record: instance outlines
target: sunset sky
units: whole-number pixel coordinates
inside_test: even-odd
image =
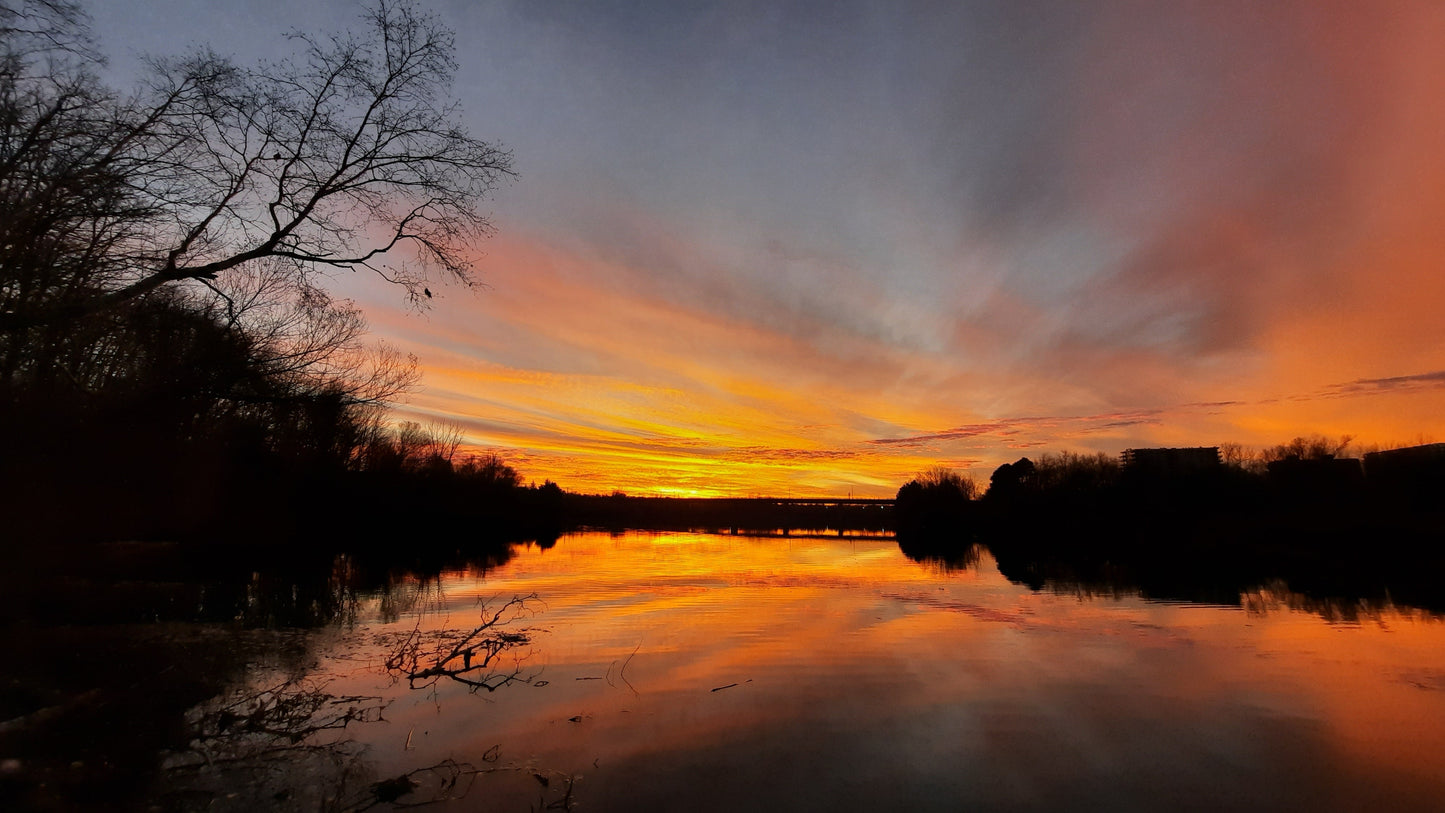
[[[999,463],[1048,451],[1111,452],[1144,445],[1276,444],[1299,434],[1354,435],[1365,445],[1445,440],[1445,2],[1376,2],[724,3],[437,0],[427,5],[458,33],[458,97],[471,132],[513,149],[519,177],[491,202],[497,236],[477,246],[478,290],[442,286],[426,312],[408,310],[398,291],[372,279],[337,278],[333,289],[362,303],[376,335],[420,357],[425,378],[400,415],[461,425],[469,445],[501,454],[529,480],[551,479],[572,491],[706,495],[889,496],[917,471],[940,462],[984,480]],[[172,54],[204,41],[244,62],[286,53],[285,31],[354,28],[359,5],[348,0],[89,0],[96,31],[120,76],[143,54]]]

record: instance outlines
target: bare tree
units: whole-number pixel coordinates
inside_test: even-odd
[[[15,332],[66,322],[182,281],[209,285],[226,272],[268,260],[301,286],[326,269],[368,269],[401,286],[413,302],[423,302],[433,275],[471,284],[467,247],[492,229],[479,205],[512,172],[510,152],[468,134],[447,91],[455,70],[453,34],[434,19],[397,0],[381,0],[365,14],[366,34],[293,35],[300,47],[295,58],[248,69],[206,50],[182,58],[151,60],[149,77],[134,94],[115,93],[96,79],[97,60],[77,5],[65,0],[0,0],[0,331]]]
[[[456,468],[458,474],[464,478],[486,486],[505,489],[514,488],[521,485],[521,476],[494,453],[481,455],[473,454],[467,456]]]
[[[1267,462],[1290,459],[1319,460],[1353,456],[1351,447],[1353,440],[1353,435],[1343,435],[1336,439],[1316,434],[1307,437],[1303,436],[1297,437],[1286,443],[1265,449],[1261,454],[1262,459]]]
[[[1035,462],[1037,477],[1041,488],[1046,491],[1057,490],[1080,492],[1092,492],[1118,481],[1121,469],[1118,458],[1103,453],[1085,454],[1064,451],[1056,454],[1042,454]]]
[[[936,465],[928,468],[917,477],[916,481],[925,488],[936,489],[951,489],[961,494],[968,500],[978,499],[980,490],[976,482],[970,477],[961,474],[946,466]]]
[[[1224,466],[1257,475],[1264,475],[1266,463],[1262,452],[1233,442],[1220,443],[1219,449],[1221,462]]]
[[[402,355],[383,344],[374,345],[365,341],[365,321],[351,302],[335,300],[322,289],[306,284],[272,262],[257,262],[247,269],[231,269],[206,289],[177,289],[168,296],[178,310],[195,316],[219,336],[229,337],[242,353],[236,383],[225,395],[231,400],[241,402],[282,397],[291,400],[329,396],[353,405],[382,404],[406,391],[416,379],[415,358]],[[133,376],[143,344],[113,323],[102,323],[91,339],[73,329],[64,333],[75,347],[67,355],[53,354],[46,361],[88,392],[101,390],[110,382]],[[245,380],[253,383],[248,394]]]

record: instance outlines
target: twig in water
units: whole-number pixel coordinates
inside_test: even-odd
[[[515,682],[528,683],[533,678],[523,675],[519,658],[511,671],[493,670],[503,654],[530,641],[529,630],[507,631],[504,626],[531,612],[527,602],[537,599],[532,595],[513,598],[494,611],[484,612],[480,624],[470,631],[446,630],[422,635],[420,624],[402,639],[385,663],[387,671],[396,677],[405,678],[412,689],[427,688],[434,691],[439,679],[446,678],[465,685],[473,692],[485,689],[488,693]]]
[[[625,671],[632,658],[636,655],[638,650],[640,650],[640,641],[632,653],[625,659],[619,672],[619,676],[632,692],[636,696],[640,694],[625,676]]]

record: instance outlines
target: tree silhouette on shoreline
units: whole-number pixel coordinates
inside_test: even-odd
[[[368,269],[403,287],[414,303],[423,300],[429,272],[470,284],[469,246],[492,229],[478,206],[512,172],[510,152],[467,134],[445,92],[455,70],[453,33],[407,3],[383,0],[366,13],[367,34],[295,35],[301,53],[280,63],[246,68],[205,49],[177,58],[152,58],[146,79],[131,93],[114,92],[96,78],[100,64],[78,5],[64,0],[19,0],[3,7],[0,79],[0,263],[6,280],[0,300],[0,331],[14,333],[72,320],[183,281],[207,286],[221,274],[268,258],[303,283],[326,269]]]
[[[388,406],[417,382],[416,359],[367,342],[361,311],[326,292],[327,276],[344,270],[375,272],[421,307],[437,281],[473,284],[469,247],[492,230],[480,204],[512,174],[511,153],[466,131],[448,91],[455,69],[453,33],[405,0],[380,0],[365,12],[361,31],[322,36],[297,33],[293,58],[247,67],[207,50],[149,61],[145,78],[130,91],[107,87],[99,77],[103,64],[81,5],[73,0],[0,0],[0,420],[20,431],[0,466],[1,500],[21,515],[20,528],[43,531],[48,524],[99,526],[110,516],[114,533],[167,534],[269,513],[307,514],[298,495],[335,493],[341,472],[358,470],[360,450],[377,446]]]

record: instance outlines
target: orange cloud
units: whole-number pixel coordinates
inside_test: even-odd
[[[458,422],[473,446],[501,452],[531,478],[582,490],[715,495],[780,494],[888,495],[921,468],[942,461],[985,479],[992,467],[1026,453],[1059,449],[1114,452],[1133,445],[1276,444],[1298,433],[1352,434],[1369,444],[1445,435],[1445,318],[1444,230],[1445,195],[1445,11],[1427,4],[1400,5],[1389,10],[1288,5],[1242,14],[1175,5],[1084,15],[1047,75],[1025,86],[1029,140],[943,157],[900,141],[898,167],[913,187],[868,175],[878,191],[842,184],[857,200],[819,196],[819,211],[793,221],[751,222],[734,197],[681,196],[677,213],[647,206],[647,191],[591,179],[586,196],[559,199],[528,225],[506,226],[478,263],[488,288],[472,296],[448,291],[425,319],[372,308],[376,330],[424,360],[424,389],[405,407],[410,415]]]

